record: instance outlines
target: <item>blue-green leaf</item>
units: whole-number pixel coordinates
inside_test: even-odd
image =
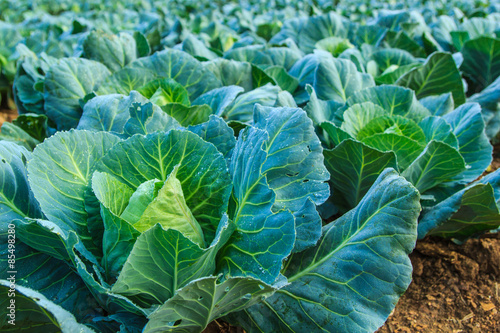
[[[342,59],[337,59],[330,57],[329,61],[320,61],[319,65],[315,71],[314,82],[313,86],[318,97],[323,100],[333,100],[340,103],[346,102],[349,97],[353,96],[356,92],[375,85],[372,77],[368,74],[358,72],[356,66],[350,60]]]
[[[240,95],[226,108],[222,116],[224,119],[231,120],[236,120],[244,122],[249,122],[252,120],[254,107],[257,103],[263,106],[275,106],[280,91],[280,87],[268,84]]]
[[[123,133],[124,127],[130,116],[129,109],[136,103],[145,104],[149,101],[136,91],[132,91],[129,96],[113,94],[95,97],[85,104],[82,116],[78,124],[77,129],[95,131],[106,131],[119,133]]]
[[[430,111],[432,115],[437,116],[442,116],[450,112],[454,109],[454,103],[451,92],[435,96],[430,96],[420,99],[420,103]]]
[[[238,86],[227,86],[225,87],[217,88],[209,91],[195,99],[192,103],[192,105],[203,105],[205,104],[211,107],[213,114],[220,116],[224,113],[225,110],[244,89]]]
[[[475,39],[472,39],[465,42],[461,50],[464,60],[460,68],[471,79],[474,84],[473,88],[474,88],[473,92],[479,92],[482,90],[495,80],[500,74],[500,39],[486,36],[482,36]]]
[[[265,131],[252,127],[248,127],[241,132],[231,159],[230,169],[233,180],[233,196],[236,203],[236,207],[233,220],[236,226],[236,232],[223,249],[218,259],[218,270],[223,272],[228,276],[248,276],[258,278],[267,283],[273,283],[278,276],[281,268],[280,262],[290,254],[293,248],[295,239],[295,225],[293,215],[288,211],[280,211],[275,213],[271,212],[276,196],[267,184],[265,175],[261,173],[261,169],[267,158],[266,152],[262,149],[269,136]]]
[[[1,265],[0,274],[4,277],[8,278],[11,273],[9,271],[16,270],[16,285],[27,287],[41,292],[50,300],[71,312],[76,316],[78,320],[86,320],[98,314],[98,305],[87,287],[83,281],[67,262],[56,259],[47,254],[38,251],[28,246],[21,241],[21,230],[17,229],[17,238],[15,248],[16,262],[13,267],[9,267],[7,260],[9,253],[8,246],[2,246],[0,253],[1,257],[0,261]],[[29,239],[43,243],[44,241],[36,228],[34,233],[25,232],[23,239]],[[8,224],[2,224],[1,229],[1,240],[2,244],[7,244]],[[49,249],[51,246],[58,245],[48,243],[46,248]],[[81,302],[82,299],[88,300],[85,302]]]
[[[208,121],[202,124],[194,126],[189,126],[188,130],[200,136],[203,140],[211,143],[215,145],[219,152],[223,154],[225,158],[229,157],[236,144],[236,140],[235,138],[233,129],[227,125],[227,124],[222,118],[212,115],[211,114]]]
[[[488,139],[484,131],[485,125],[481,113],[481,109],[479,105],[475,103],[467,103],[459,107],[453,111],[447,114],[443,117],[451,126],[459,144],[459,151],[469,168],[464,172],[460,174],[460,178],[455,179],[461,182],[467,183],[472,181],[479,177],[490,164],[492,160],[492,152],[493,148]]]
[[[284,273],[290,284],[279,290],[272,296],[245,311],[231,315],[230,319],[240,324],[248,331],[275,332],[314,332],[318,331],[339,332],[372,332],[382,325],[411,281],[412,268],[408,255],[413,249],[416,241],[416,221],[420,211],[419,195],[415,188],[392,170],[383,172],[376,182],[357,207],[334,222],[323,228],[323,235],[317,246],[292,256],[288,261]]]
[[[27,161],[31,158],[31,153],[24,148],[10,142],[0,141],[0,220],[2,223],[9,222],[17,218],[29,217],[36,218],[42,218],[42,213],[38,203],[35,198],[28,182],[26,166]]]
[[[430,96],[451,92],[453,96],[454,104],[458,106],[465,102],[465,94],[461,75],[450,53],[436,52],[429,56],[424,64],[420,67],[414,69],[404,75],[397,80],[396,84],[409,88],[415,91],[416,96],[418,99]]]
[[[442,118],[434,116],[430,116],[422,120],[419,124],[425,134],[426,142],[429,142],[433,140],[438,141],[444,142],[457,149],[459,148],[457,138],[453,132],[451,125]]]
[[[449,197],[445,200],[434,206],[429,208],[423,212],[418,227],[418,238],[421,239],[428,235],[434,235],[447,238],[455,238],[460,240],[464,240],[480,233],[500,227],[500,211],[498,205],[500,201],[500,171],[497,170]]]
[[[390,85],[380,85],[382,86],[373,87],[359,91],[347,100],[347,106],[351,106],[355,104],[366,102],[371,102],[380,106],[386,110],[391,115],[397,115],[409,117],[411,119],[419,121],[431,113],[417,101],[414,92],[411,90],[406,88]]]
[[[107,207],[101,207],[101,213],[103,221],[104,232],[103,233],[102,250],[103,252],[102,265],[105,270],[108,280],[112,277],[116,278],[121,270],[130,253],[135,243],[137,238],[141,234],[134,227],[113,213]]]
[[[323,203],[329,196],[329,189],[326,182],[330,177],[323,163],[322,146],[316,135],[311,121],[303,110],[296,108],[272,108],[256,106],[254,114],[254,123],[257,128],[265,130],[269,137],[262,148],[266,151],[267,157],[260,170],[267,177],[267,183],[277,196],[273,207],[274,211],[281,209],[289,209],[294,212],[300,209],[309,197],[317,205]]]
[[[330,183],[333,188],[333,198],[335,202],[342,204],[347,210],[355,207],[362,199],[384,169],[389,167],[397,169],[396,157],[393,152],[384,152],[371,148],[360,142],[349,139],[342,142],[332,150],[325,150],[324,153],[326,166],[331,175]]]
[[[431,141],[424,150],[402,174],[410,182],[422,193],[431,188],[444,182],[451,181],[455,177],[465,171],[465,164],[464,160],[458,151],[448,144],[438,141]]]
[[[85,58],[97,61],[105,65],[110,71],[114,72],[119,70],[124,67],[129,63],[136,59],[137,53],[136,42],[132,35],[125,33],[120,33],[117,35],[107,34],[100,31],[91,31],[82,43],[83,52],[82,56]]]
[[[53,221],[61,227],[66,226],[77,233],[87,247],[96,254],[100,253],[92,242],[92,238],[87,225],[88,214],[85,209],[84,199],[86,190],[89,184],[96,162],[115,144],[120,140],[110,133],[102,132],[95,133],[81,130],[72,130],[68,132],[59,132],[47,139],[34,150],[32,159],[28,165],[29,181],[42,210],[49,220]]]
[[[11,323],[2,320],[2,331],[10,331],[13,327],[17,331],[34,331],[42,329],[48,331],[72,332],[93,333],[94,331],[86,326],[78,323],[72,313],[47,299],[43,294],[28,288],[17,285],[15,286],[15,303],[14,308],[16,309]],[[10,319],[7,315],[9,306],[11,306],[10,300],[14,300],[14,298],[9,297],[11,283],[7,280],[0,280],[0,293],[2,301],[0,303],[2,309],[3,315]]]
[[[82,110],[79,101],[93,91],[97,90],[98,85],[110,74],[109,70],[99,62],[78,58],[63,58],[54,65],[50,67],[46,75],[44,87],[45,109],[47,116],[56,123],[58,130],[67,130],[77,126],[81,116]]]
[[[158,106],[152,103],[143,104],[135,103],[129,109],[130,117],[126,122],[124,126],[124,133],[128,136],[132,136],[136,134],[140,134],[145,135],[159,131],[166,132],[172,129],[174,129],[180,126],[179,122],[174,118],[161,110]]]

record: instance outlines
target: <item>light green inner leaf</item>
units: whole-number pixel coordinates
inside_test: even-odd
[[[157,179],[153,179],[148,181],[147,181],[140,185],[130,198],[128,205],[123,212],[120,217],[128,222],[133,225],[139,222],[147,207],[151,204],[158,194],[158,190],[164,183]],[[146,230],[140,230],[141,232]]]
[[[157,195],[146,208],[138,221],[133,226],[142,233],[159,222],[165,229],[173,229],[178,231],[203,248],[205,244],[203,231],[200,225],[196,220],[186,202],[180,181],[176,177],[178,167],[175,167],[159,191]]]

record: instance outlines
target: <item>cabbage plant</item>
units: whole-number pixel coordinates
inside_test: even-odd
[[[210,321],[221,317],[248,330],[272,331],[285,329],[297,332],[322,326],[334,331],[347,327],[354,332],[371,331],[382,325],[411,280],[411,267],[408,257],[416,241],[416,220],[420,210],[418,190],[391,169],[383,172],[357,207],[335,222],[324,226],[316,208],[329,197],[329,174],[324,165],[321,144],[306,113],[299,108],[274,108],[255,106],[253,125],[242,129],[236,139],[233,130],[219,117],[212,115],[207,122],[185,128],[154,104],[135,102],[112,130],[99,130],[82,118],[81,129],[58,132],[39,144],[32,152],[11,142],[0,142],[2,160],[1,237],[5,240],[11,229],[16,231],[17,298],[24,311],[18,313],[17,324],[28,330],[41,326],[61,331],[136,332],[201,332]],[[0,290],[5,296],[9,291],[9,282],[2,279]],[[116,103],[101,109],[116,115]],[[127,103],[126,97],[110,96]],[[1,258],[8,257],[6,248]],[[2,265],[2,274],[9,269]]]

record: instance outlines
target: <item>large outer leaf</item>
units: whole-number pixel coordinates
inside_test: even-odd
[[[407,288],[411,280],[411,265],[408,255],[413,249],[416,239],[416,222],[420,209],[418,191],[394,171],[386,170],[379,178],[357,207],[334,222],[323,228],[323,236],[317,246],[295,255],[289,259],[284,273],[291,284],[279,290],[271,297],[244,311],[234,315],[232,319],[241,324],[249,332],[372,332],[382,325],[394,307],[399,297]]]
[[[197,60],[185,52],[169,49],[155,53],[149,57],[139,59],[133,62],[127,67],[133,69],[146,69],[152,71],[159,77],[172,78],[183,86],[188,91],[191,101],[204,93],[215,88],[219,88],[221,84],[219,80]]]
[[[10,142],[0,141],[0,223],[5,223],[17,218],[29,217],[38,218],[43,216],[38,203],[35,199],[28,182],[26,166],[27,160],[31,158],[31,153],[24,148]]]
[[[460,67],[463,72],[472,79],[475,85],[475,89],[474,92],[479,92],[495,80],[500,74],[500,39],[483,36],[478,38],[465,42],[461,51],[465,60]]]
[[[187,53],[198,59],[207,60],[211,60],[216,58],[219,56],[215,52],[211,51],[204,43],[191,34],[190,34],[182,41],[182,50]]]
[[[96,131],[107,131],[119,133],[122,133],[126,122],[130,117],[129,109],[136,103],[144,104],[148,102],[148,100],[136,91],[132,91],[129,96],[126,96],[118,94],[113,94],[95,97],[85,104],[82,116],[78,124],[77,129]]]
[[[252,67],[250,63],[218,58],[213,61],[208,62],[204,64],[205,68],[211,71],[221,82],[223,86],[232,86],[232,85],[241,87],[247,92],[259,86],[254,85],[252,74]]]
[[[227,205],[231,183],[225,160],[213,145],[203,141],[198,135],[185,131],[173,130],[167,133],[158,132],[142,136],[134,136],[127,140],[114,146],[98,165],[97,170],[108,173],[135,190],[140,185],[148,180],[157,179],[165,181],[176,165],[180,165],[177,176],[181,182],[187,203],[197,221],[203,226],[204,230],[212,230],[208,235],[213,235],[222,215],[227,209]]]
[[[445,143],[438,141],[431,141],[420,155],[402,174],[410,182],[422,193],[435,186],[445,182],[450,181],[456,176],[465,171],[465,163],[459,152],[451,146]]]
[[[281,261],[289,255],[293,249],[295,238],[295,224],[293,215],[288,211],[280,211],[275,213],[271,212],[276,196],[267,184],[265,177],[261,172],[261,167],[266,162],[267,154],[262,148],[268,138],[268,134],[264,131],[249,126],[241,132],[232,156],[230,164],[230,169],[233,180],[233,197],[236,203],[236,209],[233,220],[236,226],[235,234],[223,248],[218,260],[218,270],[229,276],[248,276],[258,278],[267,283],[273,283],[278,276],[281,268]]]
[[[217,283],[218,277],[206,277],[194,281],[178,291],[176,295],[170,299],[149,316],[149,321],[144,330],[144,333],[163,332],[200,332],[213,320],[223,316],[229,313],[247,308],[273,294],[276,289],[255,279],[238,277],[229,279],[219,284]]]
[[[106,284],[102,280],[101,269],[95,259],[78,240],[73,231],[60,228],[50,221],[36,220],[16,221],[20,237],[34,247],[51,255],[56,255],[70,260],[70,267],[57,260],[33,250],[22,252],[22,260],[18,277],[25,277],[18,282],[42,291],[49,298],[67,309],[75,312],[79,318],[83,316],[85,320],[93,320],[99,307],[93,302],[97,301],[106,311],[118,315],[127,314],[118,321],[134,326],[142,321],[147,312],[121,295],[113,294]],[[83,285],[82,280],[87,285]]]
[[[323,100],[333,100],[340,103],[343,103],[356,92],[369,87],[373,87],[375,84],[372,77],[368,74],[358,72],[356,66],[350,60],[342,59],[337,59],[330,57],[329,61],[325,61],[321,60],[315,72],[313,86],[318,97]]]
[[[270,135],[263,148],[267,154],[267,158],[261,168],[261,172],[266,175],[268,185],[276,193],[276,200],[273,207],[274,210],[283,209],[289,209],[294,212],[300,209],[309,197],[317,205],[323,203],[329,196],[329,189],[326,182],[329,178],[328,170],[324,167],[321,143],[316,135],[311,121],[302,109],[294,108],[272,108],[256,106],[254,113],[254,122],[256,127],[264,130]]]
[[[15,298],[9,297],[10,289],[10,282],[6,280],[0,280],[0,305],[2,309],[2,315],[5,319],[0,322],[2,331],[8,332],[13,328],[17,331],[31,331],[33,332],[42,330],[49,332],[70,332],[93,333],[94,331],[86,326],[78,323],[72,314],[49,300],[43,295],[31,289],[17,285],[15,288]],[[11,305],[10,299],[15,299],[15,326],[5,322],[11,318],[7,317],[8,310],[7,307]]]
[[[397,169],[396,157],[393,152],[384,152],[371,148],[360,142],[349,139],[342,142],[332,150],[325,150],[324,153],[326,166],[331,175],[330,183],[334,190],[333,195],[334,200],[342,204],[342,198],[347,209],[352,209],[359,203],[384,169],[389,167]]]
[[[114,72],[119,70],[124,67],[129,63],[136,59],[136,54],[137,52],[135,39],[129,33],[121,33],[117,35],[106,34],[98,31],[92,31],[85,39],[82,46],[83,50],[83,57],[89,59],[97,61],[105,65],[110,71]]]
[[[20,127],[8,122],[4,122],[1,126],[0,139],[2,141],[6,141],[15,143],[31,151],[41,142],[31,136],[25,131]]]
[[[84,199],[86,190],[90,181],[95,164],[115,144],[120,140],[110,133],[102,132],[95,133],[87,131],[72,130],[68,132],[59,132],[38,146],[33,153],[33,157],[28,165],[29,179],[30,184],[44,214],[52,221],[61,226],[67,226],[73,230],[79,235],[86,246],[90,249],[94,248],[87,224],[88,215],[85,209]]]
[[[481,112],[481,107],[475,103],[468,103],[459,107],[453,111],[447,114],[443,117],[452,127],[454,133],[458,140],[459,146],[459,151],[469,168],[459,176],[461,177],[456,180],[466,183],[471,182],[481,175],[490,164],[492,160],[492,152],[493,148],[486,135],[484,129],[485,127]]]
[[[95,61],[77,58],[63,58],[50,68],[46,75],[44,83],[45,90],[44,94],[45,102],[45,110],[48,117],[57,124],[57,130],[67,130],[77,126],[82,113],[82,109],[79,101],[92,91],[97,90],[97,86],[110,74],[109,70],[100,63]]]
[[[313,84],[316,70],[320,63],[321,62],[327,62],[333,58],[330,53],[322,51],[316,51],[312,54],[309,54],[304,57],[296,62],[292,67],[289,72],[289,74],[297,78],[301,86],[305,86],[307,84]]]
[[[91,293],[82,280],[66,262],[54,258],[49,255],[33,249],[22,242],[23,239],[29,239],[42,245],[44,245],[53,252],[51,247],[60,245],[58,244],[43,243],[47,240],[40,234],[38,228],[33,228],[34,234],[27,230],[21,230],[20,225],[16,223],[17,228],[16,233],[17,238],[15,246],[16,263],[11,268],[7,261],[9,253],[7,245],[7,224],[1,224],[0,239],[1,244],[6,244],[1,246],[0,273],[2,277],[8,278],[10,275],[9,271],[15,270],[16,282],[17,285],[34,289],[39,291],[50,300],[54,302],[75,315],[78,320],[86,320],[96,315],[98,306]]]
[[[224,214],[219,226],[215,239],[207,249],[202,249],[178,231],[173,229],[165,230],[158,224],[141,234],[137,239],[119,276],[117,281],[113,286],[112,291],[126,296],[138,304],[147,307],[156,304],[161,304],[170,298],[181,288],[192,281],[212,274],[215,268],[215,256],[219,250],[228,240],[235,228]]]
[[[397,84],[414,90],[417,98],[423,98],[429,96],[450,92],[452,93],[454,102],[457,107],[465,102],[465,95],[461,75],[451,54],[439,52],[436,52],[429,56],[429,57],[424,65],[414,69],[398,79]]]
[[[421,217],[418,227],[418,238],[421,239],[428,235],[435,235],[443,237],[450,237],[464,240],[467,238],[488,230],[497,229],[500,225],[500,213],[498,205],[500,198],[500,169],[488,175],[464,189],[458,192],[436,205],[424,211]]]
[[[287,73],[287,72],[283,67],[279,66],[274,66],[266,68],[265,73],[275,80],[276,83],[285,91],[292,93],[295,91],[299,83],[297,79]]]
[[[476,102],[481,105],[483,117],[486,125],[486,133],[489,139],[494,138],[500,131],[500,107],[498,103],[500,99],[500,76],[495,81],[479,93],[475,94],[469,98],[468,102]]]

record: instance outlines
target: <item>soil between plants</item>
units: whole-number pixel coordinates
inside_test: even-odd
[[[421,332],[457,333],[461,332],[486,333],[495,333],[500,332],[500,234],[485,234],[478,239],[470,239],[460,246],[450,241],[437,238],[427,238],[418,242],[416,248],[410,256],[414,270],[412,283],[397,305],[395,310],[384,326],[376,332],[382,333]]]
[[[12,122],[17,116],[17,110],[1,109],[0,112],[0,125],[4,123],[5,122]]]

